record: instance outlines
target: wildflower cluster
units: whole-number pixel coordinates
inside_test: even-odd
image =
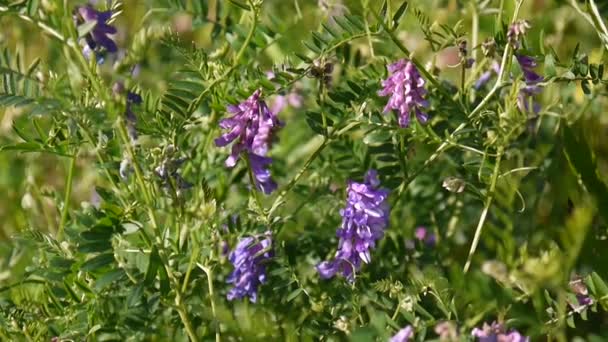
[[[382,89],[377,93],[381,96],[391,96],[384,109],[385,114],[394,109],[398,115],[398,119],[400,127],[408,127],[410,123],[410,117],[411,113],[415,113],[416,117],[421,123],[425,123],[429,119],[425,111],[429,106],[429,102],[424,98],[427,92],[425,88],[425,81],[420,75],[415,65],[410,61],[403,59],[388,66],[387,68],[390,74],[388,78],[382,81]]]
[[[238,105],[228,106],[228,110],[233,116],[220,121],[220,127],[229,131],[215,140],[216,145],[220,147],[225,146],[236,140],[232,147],[231,153],[225,164],[229,167],[234,167],[242,153],[248,161],[256,183],[257,187],[268,195],[275,190],[277,185],[272,179],[268,167],[273,160],[266,156],[273,140],[276,130],[283,125],[274,112],[270,111],[265,101],[261,99],[261,90],[256,90],[248,99]]]
[[[349,280],[354,280],[355,273],[361,266],[361,262],[371,263],[371,251],[376,245],[376,241],[382,238],[389,221],[388,190],[379,188],[380,185],[376,171],[370,170],[365,177],[364,183],[349,182],[347,189],[347,206],[339,212],[343,219],[341,227],[336,231],[339,238],[339,246],[333,261],[325,261],[316,266],[321,278],[332,278],[336,273],[340,273]]]
[[[608,287],[602,279],[601,257],[608,191],[602,171],[606,159],[597,141],[585,135],[606,125],[597,115],[605,105],[604,66],[595,50],[590,58],[578,47],[570,63],[566,57],[568,48],[533,43],[522,0],[483,1],[448,12],[440,25],[426,17],[424,3],[387,1],[384,6],[366,0],[356,11],[336,0],[267,6],[262,0],[193,2],[151,0],[136,6],[125,1],[91,1],[68,7],[68,2],[15,1],[0,7],[0,17],[11,29],[0,40],[0,109],[0,156],[0,190],[8,199],[0,204],[0,296],[0,334],[3,340],[240,340],[335,340],[527,342],[547,333],[563,338],[588,333],[570,326],[590,318],[585,327],[604,322]],[[44,56],[61,56],[44,65],[24,44],[10,41],[36,29],[46,35]],[[589,0],[584,18],[602,38],[608,35],[596,2]],[[424,37],[405,31],[400,21],[410,5]],[[309,21],[319,24],[296,53],[290,40],[301,41],[297,29],[312,30]],[[587,97],[579,96],[574,86],[558,87],[560,83],[579,83]],[[551,39],[559,40],[563,30],[550,29]],[[249,177],[249,192],[235,185]],[[571,278],[579,270],[589,270],[589,276]],[[480,324],[488,315],[499,321]],[[296,15],[285,20],[290,5]],[[533,118],[538,134],[530,134]]]
[[[258,286],[266,282],[266,268],[265,263],[269,260],[272,255],[272,240],[271,233],[268,232],[262,235],[241,238],[235,248],[229,255],[229,259],[234,267],[234,270],[226,281],[230,284],[233,284],[233,288],[228,292],[227,297],[230,300],[248,297],[253,302],[257,302],[257,294]]]

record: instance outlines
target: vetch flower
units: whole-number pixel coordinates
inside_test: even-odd
[[[415,235],[416,239],[431,247],[435,245],[436,241],[436,236],[425,227],[421,226],[417,228],[416,227],[414,236]]]
[[[421,123],[425,123],[428,119],[428,115],[425,111],[429,106],[428,101],[424,98],[427,93],[425,87],[425,81],[420,75],[415,65],[410,60],[402,59],[386,67],[390,74],[388,78],[382,81],[382,85],[383,89],[378,92],[378,96],[391,96],[384,110],[384,114],[394,109],[399,115],[399,126],[404,127],[409,126],[411,113],[414,112],[417,118]]]
[[[262,235],[241,238],[236,247],[229,255],[229,260],[234,267],[234,270],[226,281],[230,284],[233,284],[233,288],[227,293],[227,300],[239,299],[248,296],[252,302],[257,302],[257,290],[259,285],[266,282],[266,271],[265,262],[269,260],[272,256],[272,238],[271,233],[269,231]]]
[[[481,329],[477,328],[473,328],[472,335],[473,337],[477,337],[479,342],[528,342],[529,338],[521,334],[515,330],[510,330],[508,333],[505,328],[501,323],[493,322],[490,326],[486,322]]]
[[[516,59],[522,70],[526,86],[521,89],[518,98],[518,105],[521,111],[529,112],[531,108],[535,114],[540,111],[540,106],[538,103],[532,102],[532,108],[528,105],[533,97],[541,92],[541,87],[537,84],[545,80],[542,76],[536,73],[534,69],[537,65],[536,60],[532,57],[521,54],[516,54]]]
[[[434,329],[435,333],[439,336],[439,340],[443,342],[452,341],[458,341],[459,339],[457,328],[454,322],[448,321],[444,321],[437,324]]]
[[[350,281],[354,281],[354,272],[359,270],[362,262],[367,263],[371,261],[370,250],[374,248],[378,239],[382,238],[389,221],[388,190],[379,188],[379,182],[376,171],[369,170],[363,183],[349,182],[347,189],[347,205],[340,213],[343,219],[341,227],[336,231],[339,238],[339,245],[334,260],[321,262],[316,267],[321,277],[325,279],[332,277],[339,272]]]
[[[389,342],[405,342],[410,341],[414,334],[414,331],[412,326],[409,325],[402,329],[389,340]]]
[[[112,15],[112,11],[98,11],[89,5],[79,7],[78,10],[79,18],[77,18],[77,24],[87,24],[93,22],[95,22],[94,26],[90,32],[85,35],[85,39],[88,49],[84,49],[90,51],[96,51],[102,48],[111,53],[117,52],[117,46],[112,37],[109,37],[117,32],[116,28],[107,23]],[[83,51],[86,55],[87,51]]]
[[[270,172],[267,168],[272,161],[266,155],[274,139],[274,135],[277,129],[283,125],[279,120],[276,114],[269,110],[268,106],[261,98],[261,90],[256,90],[248,99],[236,106],[229,106],[228,111],[234,115],[220,121],[220,127],[229,131],[215,140],[216,146],[222,147],[236,141],[232,146],[232,150],[231,154],[225,162],[226,166],[231,167],[235,166],[240,154],[244,153],[249,160],[251,168],[255,178],[256,186],[265,193],[268,194],[276,189],[276,185],[271,178]]]

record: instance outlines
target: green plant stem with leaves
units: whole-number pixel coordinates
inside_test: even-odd
[[[65,192],[63,205],[60,224],[57,234],[57,240],[61,240],[63,235],[68,216],[69,211],[72,192],[73,179],[74,173],[76,166],[77,153],[76,151],[69,161],[68,172],[66,177],[65,186]]]

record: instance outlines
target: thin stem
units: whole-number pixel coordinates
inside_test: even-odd
[[[78,122],[78,125],[83,133],[87,139],[92,145],[98,161],[101,166],[105,165],[106,163],[96,144],[90,131],[86,126]],[[108,179],[116,191],[120,188],[106,167],[103,167],[103,169],[107,179]],[[127,203],[119,194],[117,197],[121,203],[124,208]]]
[[[472,259],[478,245],[486,218],[494,197],[494,193],[499,174],[500,169],[500,165],[504,150],[502,146],[499,146],[496,160],[494,170],[492,176],[490,185],[488,191],[488,195],[476,229],[473,241],[471,245],[467,260],[464,267],[463,272],[468,272]]]
[[[322,142],[319,146],[310,156],[307,160],[302,168],[287,185],[280,193],[275,200],[268,213],[269,216],[281,205],[288,192],[292,189],[308,168],[312,163],[329,143],[329,137],[324,137]]]
[[[218,84],[222,82],[232,74],[237,67],[239,61],[243,55],[253,36],[257,27],[258,15],[258,11],[256,7],[252,5],[253,11],[253,23],[243,44],[233,59],[232,66],[227,70],[221,76],[217,78],[203,90],[203,92],[189,105],[187,113],[191,113],[197,109],[202,101],[209,92]]]
[[[215,303],[214,298],[213,272],[212,268],[207,266],[201,268],[205,273],[207,277],[208,288],[210,300],[212,315],[214,320],[215,332],[216,330],[215,338],[216,342],[220,342],[221,340],[219,325],[217,318]]]
[[[261,198],[259,196],[259,192],[256,180],[255,179],[252,168],[250,159],[248,154],[246,153],[244,156],[246,161],[248,172],[249,177],[252,188],[256,202],[260,210],[263,211],[264,209]]]
[[[188,315],[178,290],[177,292],[175,300],[177,308],[178,313],[180,317],[185,328],[187,334],[192,342],[198,342],[198,338],[189,319]]]
[[[507,62],[511,57],[512,50],[511,45],[507,44],[502,59],[500,69],[495,83],[493,87],[477,106],[466,117],[471,118],[478,114],[487,106],[494,95],[502,86],[503,82],[502,80],[505,74]],[[467,122],[462,122],[449,136],[423,164],[422,166],[415,171],[409,178],[405,180],[405,187],[420,174],[436,159],[446,150],[452,145],[451,140],[467,126]],[[523,0],[518,0],[514,12],[513,17],[511,22],[516,22]]]
[[[66,185],[64,197],[64,201],[62,211],[61,219],[59,227],[57,234],[57,240],[61,240],[67,220],[72,191],[73,179],[74,172],[76,164],[76,157],[77,153],[75,153],[73,157],[70,158],[70,162],[68,168],[68,173],[66,179]]]

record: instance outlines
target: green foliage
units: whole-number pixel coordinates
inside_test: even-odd
[[[456,340],[470,340],[472,329],[495,320],[536,340],[605,340],[608,303],[608,267],[605,263],[608,215],[608,167],[605,56],[608,38],[603,19],[608,7],[597,2],[447,1],[346,1],[197,0],[97,1],[96,9],[113,11],[109,24],[117,27],[117,55],[98,49],[87,57],[82,50],[100,23],[80,20],[75,8],[86,2],[21,0],[0,3],[0,23],[9,29],[0,36],[0,209],[0,340],[181,341],[191,340],[386,341],[404,326],[413,325],[416,341],[441,339],[439,327],[448,327]],[[362,265],[351,282],[339,276],[322,280],[314,266],[335,256],[348,181],[360,182],[369,169],[378,170],[381,186],[390,191],[390,224],[371,252],[371,263]],[[225,132],[221,121],[231,115],[226,107],[241,103],[257,90],[285,124],[268,154],[273,160],[269,170],[279,189],[267,197],[256,189],[245,157],[232,169],[224,165],[230,149],[217,147],[214,141]],[[428,123],[419,122],[412,111],[410,126],[400,128],[395,111],[383,112],[388,98],[378,95],[390,64],[404,58],[412,62],[425,81]],[[232,263],[229,254],[243,237],[257,236],[272,231],[271,257],[264,262],[266,279],[257,292],[257,301],[227,298]],[[519,65],[515,54],[535,57],[542,78],[531,91],[526,68]],[[508,37],[509,24],[527,18],[532,25],[516,49]],[[474,85],[485,71],[491,76],[485,85]],[[142,103],[127,100],[128,93],[142,96]],[[420,237],[419,227],[425,227],[430,241]]]

